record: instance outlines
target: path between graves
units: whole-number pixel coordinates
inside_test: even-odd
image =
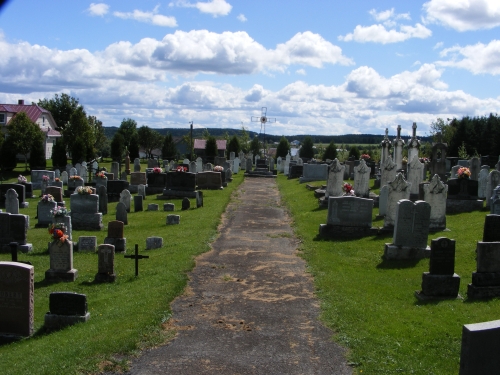
[[[132,361],[129,374],[232,374],[352,374],[344,356],[345,351],[331,340],[332,333],[318,321],[319,304],[313,293],[314,289],[312,279],[305,271],[306,262],[297,255],[297,243],[290,226],[290,218],[281,205],[276,180],[265,178],[247,178],[232,198],[219,229],[221,234],[212,245],[213,250],[198,257],[196,266],[190,274],[190,280],[186,292],[172,303],[173,315],[168,325],[178,333],[173,340],[160,347],[143,352],[140,357]]]

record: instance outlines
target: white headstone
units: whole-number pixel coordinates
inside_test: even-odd
[[[384,218],[384,228],[389,228],[394,226],[396,217],[397,207],[397,203],[402,199],[410,199],[410,192],[411,184],[405,181],[402,174],[398,173],[393,181],[387,184],[388,188],[388,193],[387,210],[386,214]]]
[[[6,212],[8,213],[15,214],[19,214],[19,201],[17,192],[13,189],[8,189],[5,195],[6,198],[5,203]]]
[[[411,184],[411,191],[410,189],[411,194],[418,195],[419,193],[419,185],[423,180],[423,172],[424,164],[420,162],[418,157],[414,157],[408,164],[408,180]]]
[[[120,202],[122,202],[125,206],[126,211],[129,212],[130,212],[131,202],[131,194],[129,190],[125,189],[120,193],[119,203]]]
[[[446,204],[448,185],[442,182],[436,173],[431,179],[429,184],[423,184],[424,196],[424,200],[431,206],[430,221],[429,225],[431,230],[444,230],[446,227]]]
[[[325,191],[325,199],[331,196],[335,197],[344,195],[342,190],[344,173],[345,169],[345,165],[341,165],[337,158],[332,162],[328,176],[327,183],[327,187]]]
[[[354,188],[356,196],[364,198],[369,198],[369,188],[370,174],[371,170],[366,164],[365,160],[363,158],[358,166],[354,167]]]
[[[478,199],[482,199],[486,198],[486,189],[489,172],[489,167],[488,165],[484,165],[483,167],[482,165],[480,172],[479,171],[478,186]]]

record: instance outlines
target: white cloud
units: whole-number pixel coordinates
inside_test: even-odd
[[[167,16],[158,14],[158,7],[154,7],[156,8],[151,12],[146,12],[139,10],[135,10],[132,12],[114,12],[113,15],[119,18],[126,19],[132,19],[137,21],[146,23],[150,23],[154,25],[166,27],[176,27],[177,23],[175,17]]]
[[[102,16],[108,13],[109,7],[110,6],[104,3],[91,3],[88,9],[87,10],[91,16]]]
[[[489,29],[500,26],[500,2],[497,0],[432,0],[422,5],[427,14],[425,18],[427,22],[434,23],[438,23],[462,32],[472,30]]]
[[[306,73],[305,69],[298,69],[297,71],[296,69],[296,74],[303,75],[304,75],[304,76],[308,74]]]
[[[482,43],[479,43],[463,47],[457,46],[445,49],[440,52],[441,57],[451,57],[451,59],[447,61],[438,61],[436,64],[443,66],[460,68],[465,69],[475,74],[483,74],[500,75],[500,40],[494,40],[486,45]]]
[[[247,19],[244,14],[239,14],[237,17],[238,20],[242,22],[246,22],[247,20]]]
[[[382,22],[387,21],[391,19],[401,19],[410,20],[411,18],[409,13],[397,14],[395,13],[394,8],[391,8],[391,9],[379,12],[378,12],[374,9],[370,10],[369,13],[377,22]]]
[[[208,2],[200,2],[192,3],[186,0],[177,0],[177,1],[169,3],[170,8],[174,6],[180,7],[184,7],[197,8],[200,12],[205,13],[211,14],[215,17],[220,16],[226,16],[231,12],[232,6],[224,0],[212,0]]]
[[[444,44],[443,42],[438,42],[438,44],[437,42],[433,48],[434,50],[442,48]]]
[[[387,30],[385,26],[380,24],[365,27],[363,26],[357,25],[353,33],[349,33],[344,36],[339,36],[338,39],[346,42],[353,41],[364,43],[367,42],[381,43],[383,44],[401,42],[411,38],[419,38],[424,39],[431,36],[433,32],[418,22],[415,26],[400,25],[400,32],[393,29]]]

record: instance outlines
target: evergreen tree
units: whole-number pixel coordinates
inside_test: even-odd
[[[208,136],[208,139],[206,140],[205,151],[205,155],[208,161],[213,161],[214,157],[218,155],[218,151],[216,138],[213,136]]]
[[[57,140],[52,149],[52,164],[54,168],[58,168],[60,169],[64,168],[67,164],[67,159],[66,148],[64,142],[64,141],[62,137]]]
[[[44,145],[44,139],[43,134],[44,133],[40,132],[40,136],[38,140],[33,143],[30,152],[30,156],[29,160],[30,170],[44,170],[46,167],[46,157]]]
[[[13,148],[9,141],[5,140],[0,148],[0,168],[4,171],[11,171],[16,168],[17,162],[16,155],[17,153],[14,147]]]
[[[73,148],[71,154],[72,164],[75,165],[80,162],[85,161],[87,152],[85,143],[83,139],[79,138],[77,138],[73,143]]]
[[[177,151],[175,143],[171,134],[169,133],[168,132],[164,138],[164,140],[162,148],[162,155],[163,159],[172,160],[176,160],[177,156]]]
[[[27,171],[28,160],[28,156],[34,143],[43,139],[43,134],[38,125],[31,121],[25,112],[18,112],[9,123],[7,127],[8,135],[7,143],[18,153],[22,154],[25,158],[25,167]]]
[[[326,148],[322,157],[322,161],[323,159],[324,161],[328,159],[333,160],[336,158],[337,158],[337,151],[336,146],[333,140],[332,140]]]
[[[64,139],[67,145],[67,149],[71,154],[73,164],[83,161],[86,159],[90,160],[94,158],[94,153],[93,149],[95,142],[95,137],[94,130],[90,125],[83,107],[79,107],[72,115],[69,123],[63,132]],[[77,156],[76,161],[74,156],[75,152]]]
[[[279,143],[277,147],[276,156],[277,157],[281,157],[283,158],[287,156],[290,150],[290,145],[287,139],[283,136],[282,136]]]
[[[261,152],[261,145],[257,136],[255,136],[251,142],[250,145],[250,149],[249,151],[253,154],[254,158],[257,154],[258,155],[260,156]]]
[[[241,132],[239,141],[241,148],[244,153],[247,153],[249,149],[249,135],[247,129],[243,126],[242,125],[240,133]]]
[[[140,150],[139,144],[138,133],[134,134],[130,141],[130,143],[128,149],[128,150],[130,154],[129,156],[131,160],[134,160],[135,158],[139,158],[139,148]],[[125,140],[124,143],[125,145]]]
[[[229,141],[227,148],[228,153],[234,152],[236,156],[241,151],[241,147],[237,136],[235,135],[233,135],[233,136]]]
[[[111,156],[112,160],[119,162],[120,162],[125,151],[125,143],[123,135],[117,132],[114,136],[111,142]]]
[[[349,157],[353,157],[355,159],[353,160],[358,160],[360,157],[360,152],[357,146],[352,146],[350,149],[349,153]]]
[[[314,146],[312,138],[310,136],[306,136],[299,151],[299,156],[302,158],[313,158],[314,156],[314,150],[313,148]]]

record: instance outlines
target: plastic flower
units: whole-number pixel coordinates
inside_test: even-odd
[[[55,201],[53,196],[50,194],[45,194],[45,196],[44,194],[40,200],[42,202],[53,202]]]
[[[371,158],[369,154],[362,154],[361,157],[361,159],[367,160]]]
[[[27,183],[27,181],[26,177],[22,176],[24,175],[19,175],[18,178],[18,183],[23,184],[23,183]]]
[[[345,195],[349,195],[353,196],[355,195],[355,191],[353,189],[352,185],[348,183],[344,183],[342,189],[344,191]]]
[[[471,174],[470,169],[466,167],[460,167],[457,172],[458,178],[462,178],[466,179],[470,178]]]
[[[153,169],[153,173],[159,174],[163,172],[162,168],[158,167],[154,167]]]
[[[213,170],[217,172],[221,172],[225,170],[224,169],[222,166],[215,166]]]
[[[183,166],[178,166],[176,169],[177,172],[187,172],[188,170],[188,168]]]
[[[74,176],[70,176],[69,179],[72,180],[83,180],[82,177],[81,177],[77,175],[72,175]]]
[[[48,231],[54,241],[59,241],[63,244],[69,236],[64,234],[66,229],[64,225],[59,223],[55,224],[53,224],[50,226]]]
[[[102,178],[103,179],[107,179],[107,177],[105,173],[103,172],[105,171],[101,171],[96,173],[96,177]]]
[[[89,195],[93,193],[93,191],[91,187],[89,186],[79,186],[76,188],[76,192],[79,194],[84,195]]]
[[[42,181],[47,182],[49,181],[49,177],[47,175],[43,175],[42,177]]]
[[[70,213],[69,212],[66,208],[67,207],[61,206],[57,206],[56,208],[50,211],[50,212],[54,217],[59,216],[65,216]]]

